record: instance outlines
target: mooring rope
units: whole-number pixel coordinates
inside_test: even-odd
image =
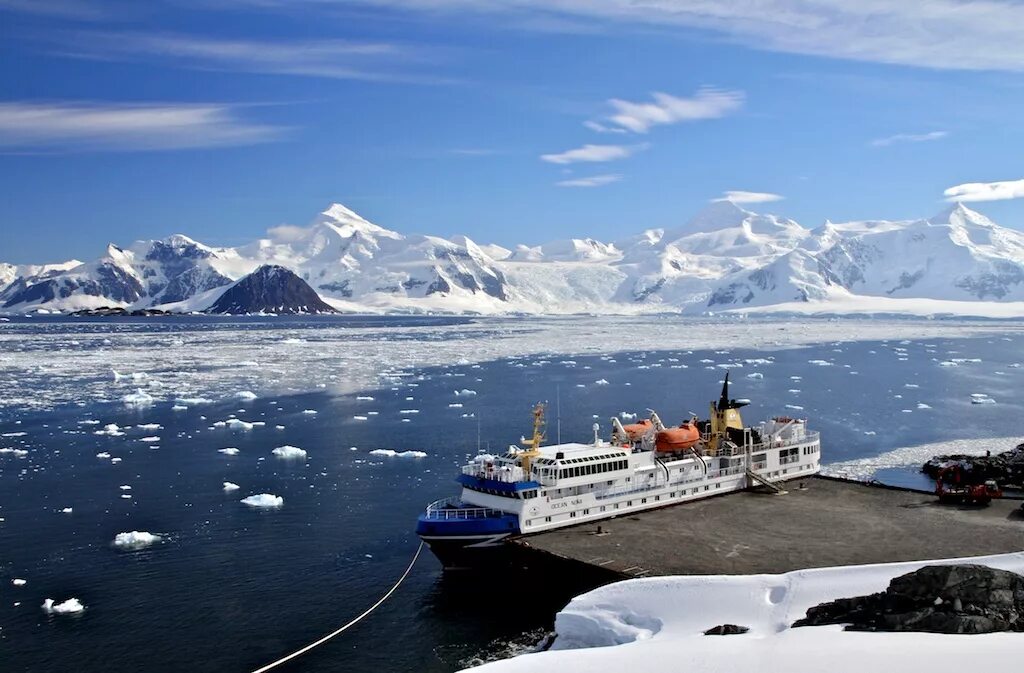
[[[284,657],[253,671],[253,673],[264,673],[309,651],[335,637],[360,621],[367,616],[388,599],[399,587],[410,573],[422,550],[424,544],[422,540],[407,568],[394,585],[375,603],[365,611],[336,630]]]

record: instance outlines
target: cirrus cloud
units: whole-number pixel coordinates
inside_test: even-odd
[[[944,190],[944,195],[949,202],[977,202],[1016,199],[1017,198],[1024,198],[1024,178],[1019,180],[1001,181],[982,183],[966,183],[954,186]]]
[[[744,93],[740,91],[733,91],[704,87],[691,97],[683,98],[660,92],[652,93],[652,102],[633,102],[620,99],[612,99],[608,102],[616,111],[608,120],[620,127],[636,133],[647,133],[652,126],[719,118],[739,109],[744,102]]]
[[[942,139],[948,136],[948,132],[944,131],[935,131],[921,134],[911,134],[903,133],[876,139],[871,141],[870,145],[876,147],[883,147],[901,143],[915,143],[932,141]]]
[[[605,162],[627,158],[639,151],[645,149],[647,145],[608,145],[586,144],[581,147],[558,153],[540,155],[541,160],[549,163],[560,164],[570,164],[580,162]]]
[[[778,194],[762,192],[756,192],[736,190],[724,192],[722,196],[711,201],[717,202],[728,201],[734,203],[741,204],[762,203],[778,201],[785,198]]]
[[[131,104],[5,102],[0,104],[0,147],[18,149],[122,151],[165,150],[248,145],[278,140],[287,132],[287,128],[253,123],[241,120],[234,106],[221,104]]]
[[[621,180],[623,176],[619,174],[603,174],[599,175],[564,180],[554,183],[558,186],[563,187],[590,188],[603,186],[617,182]]]

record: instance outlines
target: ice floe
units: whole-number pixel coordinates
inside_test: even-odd
[[[266,493],[263,493],[243,498],[240,502],[254,508],[274,508],[283,506],[284,501],[283,497]]]
[[[125,550],[136,550],[144,548],[162,540],[161,536],[145,531],[131,531],[127,532],[118,533],[115,537],[112,544],[117,548]]]
[[[49,614],[71,614],[80,613],[85,610],[85,606],[76,598],[70,598],[60,603],[56,603],[53,599],[47,598],[41,606],[44,611]]]
[[[822,474],[860,480],[871,480],[879,470],[896,468],[919,467],[932,457],[943,454],[985,455],[989,451],[995,453],[1012,448],[1021,442],[1020,437],[998,437],[977,439],[953,439],[939,442],[896,448],[877,455],[857,459],[826,464],[822,466]],[[865,431],[865,435],[876,435],[875,431]]]
[[[232,447],[227,447],[225,448],[218,449],[218,452],[226,455],[233,456],[238,455],[240,452],[238,448]]]
[[[239,489],[240,487],[239,485],[232,482],[225,481],[223,484],[223,491],[228,492],[234,491]]]
[[[235,396],[238,399],[244,401],[251,401],[257,399],[257,395],[253,392],[248,390],[244,390],[236,393]]]
[[[137,389],[135,393],[131,393],[123,396],[122,400],[125,405],[133,407],[142,407],[151,405],[155,402],[152,396],[141,389]]]
[[[298,447],[287,445],[286,445],[272,449],[272,454],[280,458],[287,459],[307,459],[307,453],[305,450]]]
[[[426,452],[414,450],[408,450],[400,452],[390,449],[375,449],[368,452],[371,455],[386,457],[411,458],[424,458],[428,455]]]

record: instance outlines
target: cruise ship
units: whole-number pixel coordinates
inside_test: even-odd
[[[718,400],[711,402],[709,420],[693,418],[675,427],[665,426],[656,412],[639,422],[625,425],[613,417],[610,442],[602,439],[596,423],[592,442],[544,445],[544,405],[535,406],[532,437],[512,446],[503,456],[479,455],[462,468],[457,480],[462,486],[460,496],[432,502],[418,518],[416,532],[447,569],[478,567],[498,559],[506,538],[587,523],[759,486],[782,492],[782,482],[810,476],[820,471],[820,433],[808,429],[807,420],[783,416],[771,418],[753,427],[744,427],[739,410],[749,402],[730,398],[728,374]]]

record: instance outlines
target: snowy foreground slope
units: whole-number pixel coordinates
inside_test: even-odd
[[[211,248],[182,235],[120,247],[111,243],[98,260],[42,266],[0,265],[0,312],[69,311],[102,306],[197,311],[211,307],[227,288],[265,264],[293,270],[336,310],[362,312],[531,313],[537,314],[774,311],[813,313],[891,313],[921,315],[946,314],[991,317],[1024,317],[1024,236],[958,204],[926,220],[826,223],[812,231],[789,219],[750,212],[728,201],[715,202],[679,228],[650,229],[614,242],[574,238],[511,250],[495,245],[480,245],[463,236],[406,235],[380,227],[339,204],[332,204],[307,227],[284,226],[271,229],[269,237],[238,248]]]
[[[597,673],[631,671],[650,673],[753,671],[760,673],[863,673],[867,671],[901,671],[960,672],[981,663],[996,670],[1017,670],[1024,647],[1024,636],[1018,632],[975,635],[845,632],[838,626],[789,628],[811,607],[837,598],[859,596],[885,590],[891,579],[930,564],[975,563],[1024,574],[1024,552],[1010,554],[951,560],[801,570],[778,575],[722,576],[681,576],[630,580],[606,586],[573,599],[556,617],[557,641],[550,651],[525,655],[471,669],[483,673],[520,673],[546,671]],[[750,633],[730,636],[704,636],[705,629],[728,623],[749,626]]]

